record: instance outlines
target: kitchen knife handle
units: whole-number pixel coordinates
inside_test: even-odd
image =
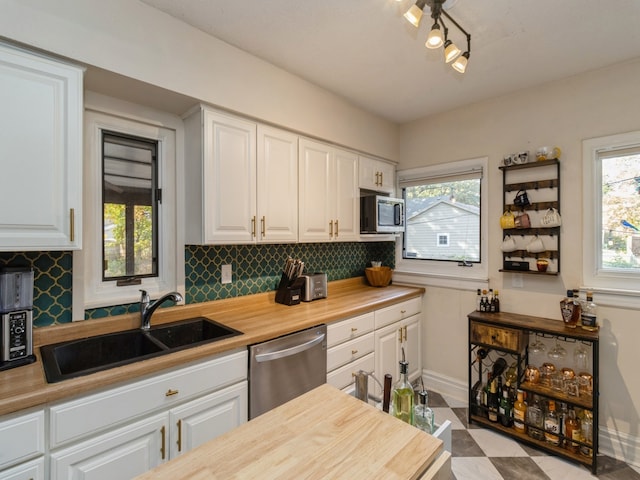
[[[391,388],[392,376],[389,374],[385,374],[384,380],[383,399],[383,411],[387,413],[389,412],[390,398]]]

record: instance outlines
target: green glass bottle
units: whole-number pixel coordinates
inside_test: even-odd
[[[404,350],[403,348],[403,358],[400,362],[400,378],[394,388],[392,398],[392,411],[394,416],[411,425],[414,424],[413,416],[414,410],[414,391],[408,378],[408,362],[405,361]]]

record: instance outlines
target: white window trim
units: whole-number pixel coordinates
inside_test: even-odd
[[[183,219],[177,213],[182,207],[182,176],[180,148],[183,142],[182,124],[178,117],[97,94],[88,93],[85,105],[85,156],[83,178],[84,217],[83,221],[84,249],[74,252],[73,299],[73,321],[84,320],[84,309],[127,304],[140,301],[140,289],[147,290],[153,299],[169,291],[177,291],[184,295],[185,291]],[[114,282],[103,282],[101,266],[102,257],[101,152],[101,130],[120,132],[152,139],[159,141],[159,165],[158,180],[163,192],[162,202],[159,207],[159,278],[143,278],[140,285],[116,287]]]
[[[450,246],[450,240],[449,233],[436,233],[436,246],[439,248],[445,248]],[[446,238],[446,243],[441,245],[440,240],[441,236],[442,237]]]
[[[584,286],[580,289],[594,291],[597,295],[596,302],[600,305],[607,305],[627,308],[640,309],[640,276],[636,274],[617,273],[613,271],[599,271],[601,250],[597,239],[600,235],[601,215],[598,196],[600,189],[601,179],[596,164],[597,157],[599,152],[613,150],[640,145],[640,131],[583,140],[583,280]]]
[[[458,266],[457,262],[448,262],[425,260],[417,260],[403,259],[402,254],[403,239],[401,235],[396,242],[396,267],[393,277],[393,282],[436,286],[476,291],[478,287],[488,284],[488,214],[489,194],[487,168],[488,164],[488,157],[481,157],[477,158],[457,161],[448,163],[399,171],[397,179],[412,177],[416,178],[455,174],[477,168],[482,168],[483,173],[481,177],[481,221],[480,230],[481,252],[481,263],[473,263],[471,267]]]

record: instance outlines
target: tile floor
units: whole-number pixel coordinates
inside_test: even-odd
[[[521,444],[506,436],[474,424],[469,427],[467,405],[444,397],[436,392],[429,392],[429,404],[434,411],[437,423],[447,420],[452,422],[452,454],[451,463],[454,480],[585,480],[589,479],[612,480],[640,480],[640,469],[635,469],[624,463],[602,454],[598,460],[598,474],[594,477],[588,468]]]

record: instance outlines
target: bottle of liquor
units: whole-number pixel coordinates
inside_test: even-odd
[[[491,382],[490,390],[488,400],[488,417],[489,421],[494,422],[498,422],[499,397],[497,387],[497,379],[493,378]]]
[[[583,305],[583,308],[581,318],[581,327],[586,330],[591,331],[598,331],[596,308],[598,308],[593,300],[593,292],[589,291],[586,294],[586,301]]]
[[[488,312],[488,306],[487,291],[486,289],[482,291],[481,306],[480,312]]]
[[[495,289],[494,294],[494,301],[493,299],[494,306],[492,310],[493,311],[496,313],[499,313],[500,311],[499,291]]]
[[[593,453],[593,449],[591,448],[593,440],[593,416],[590,410],[584,410],[583,415],[581,421],[581,434],[584,444],[580,446],[580,453],[587,457],[592,457]]]
[[[408,379],[408,362],[405,361],[404,348],[402,350],[402,360],[399,362],[400,366],[400,377],[394,388],[392,396],[393,400],[392,403],[393,415],[411,425],[414,425],[413,417],[414,395],[414,391]]]
[[[518,388],[517,393],[517,398],[514,404],[513,409],[513,425],[515,430],[521,433],[526,433],[526,425],[525,423],[527,411],[527,406],[524,401],[524,392]]]
[[[428,405],[428,394],[424,387],[419,393],[419,403],[414,408],[414,425],[427,433],[432,434],[434,430],[434,412]]]
[[[507,382],[502,390],[502,396],[499,407],[499,416],[500,422],[503,426],[508,427],[512,426],[513,422],[512,411],[512,407],[509,396],[510,386],[508,380]]]
[[[488,311],[492,313],[495,313],[494,293],[493,289],[489,289],[488,302]]]
[[[565,326],[571,328],[576,328],[577,325],[581,317],[581,307],[578,299],[574,297],[574,290],[567,290],[567,297],[560,302],[561,309],[561,313]]]
[[[487,382],[484,387],[483,395],[482,400],[482,406],[484,407],[484,411],[483,416],[489,417],[488,416],[489,400],[492,380],[492,376],[491,372],[487,372]]]
[[[560,441],[559,433],[560,431],[560,427],[558,415],[556,411],[555,402],[554,400],[549,400],[548,409],[547,413],[544,419],[544,428],[545,430],[544,435],[546,442],[555,445],[559,445]]]
[[[544,440],[544,435],[543,431],[544,427],[544,418],[542,409],[540,405],[538,397],[534,395],[533,400],[528,406],[527,411],[528,433],[530,437],[539,440]]]
[[[482,301],[481,289],[478,288],[477,290],[476,305],[476,311],[481,311],[481,299]]]
[[[581,429],[580,424],[576,416],[575,411],[572,407],[568,412],[567,417],[565,421],[565,429],[564,433],[566,441],[565,446],[568,450],[574,453],[578,453],[579,449],[579,445],[577,442],[581,441]]]

